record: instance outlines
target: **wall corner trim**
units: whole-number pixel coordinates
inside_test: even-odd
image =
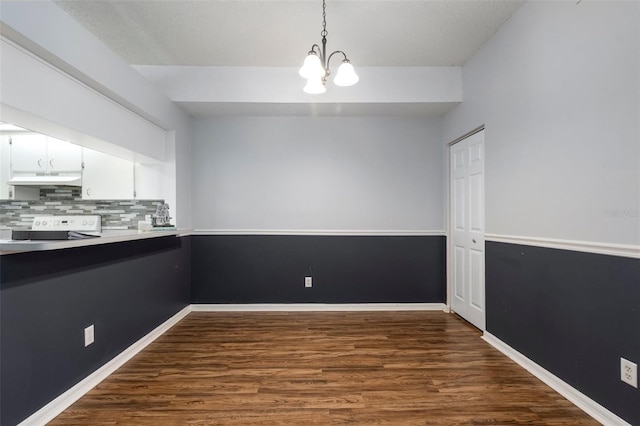
[[[19,426],[33,426],[46,424],[60,414],[105,379],[159,337],[172,327],[191,312],[191,306],[188,305],[130,346],[118,355],[75,385],[60,395],[20,423]]]
[[[222,304],[192,304],[191,309],[195,312],[294,312],[306,311],[310,312],[323,311],[430,311],[441,310],[447,312],[447,305],[440,303],[372,303],[350,304],[324,304],[320,303],[286,304]]]
[[[524,245],[566,250],[608,255],[635,258],[640,260],[640,245],[603,243],[596,242],[547,238],[524,236],[518,236],[495,234],[485,233],[485,241]]]
[[[586,413],[605,426],[631,426],[630,424],[574,388],[562,380],[506,344],[486,330],[481,338],[495,348],[553,389]]]

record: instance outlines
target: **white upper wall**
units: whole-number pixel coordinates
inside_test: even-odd
[[[356,85],[348,87],[339,87],[333,84],[331,77],[327,83],[327,92],[321,95],[310,95],[303,92],[305,80],[298,75],[298,67],[216,67],[174,66],[137,66],[134,68],[154,83],[175,102],[183,102],[278,103],[456,103],[462,102],[462,88],[461,67],[360,67],[356,70],[361,80]]]
[[[194,229],[244,230],[349,231],[440,231],[444,229],[442,209],[443,186],[440,120],[436,118],[330,117],[245,117],[241,118],[200,118],[194,120],[193,168]]]
[[[527,2],[463,68],[464,101],[444,118],[443,129],[445,144],[483,123],[486,127],[486,232],[492,234],[541,237],[607,243],[640,244],[640,3],[621,1],[568,2]]]

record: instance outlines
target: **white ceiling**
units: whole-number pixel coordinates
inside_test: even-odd
[[[269,66],[299,66],[310,46],[321,41],[322,5],[321,0],[143,0],[55,0],[58,5],[129,63],[133,65]],[[462,66],[472,55],[524,2],[518,0],[327,0],[328,50],[344,50],[355,66]]]
[[[299,66],[313,43],[320,44],[322,24],[322,0],[53,0],[64,10],[131,65],[161,65],[279,67]],[[391,67],[414,66],[462,66],[515,12],[525,0],[327,0],[328,51],[343,50],[356,68],[364,66]],[[200,106],[191,105],[190,113],[218,115],[223,109],[220,105]]]

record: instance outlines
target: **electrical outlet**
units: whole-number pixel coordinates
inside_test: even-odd
[[[311,288],[312,286],[312,277],[308,276],[306,277],[305,278],[305,287],[307,288]]]
[[[84,329],[84,337],[85,347],[86,347],[93,343],[95,339],[94,329],[94,325],[92,324]]]
[[[621,358],[621,380],[626,383],[638,389],[637,370],[637,364],[634,363],[624,358]]]

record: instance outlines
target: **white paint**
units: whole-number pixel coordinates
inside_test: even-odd
[[[94,343],[95,339],[95,329],[93,324],[84,329],[84,346],[86,347]]]
[[[390,103],[457,103],[462,101],[462,79],[460,67],[359,67],[357,71],[360,77],[359,83],[351,87],[337,87],[330,80],[327,84],[327,92],[322,95],[310,95],[302,92],[305,82],[298,74],[298,67],[210,67],[166,66],[134,66],[136,70],[153,82],[174,102],[183,103],[195,102],[262,103],[278,104],[285,103]]]
[[[437,303],[375,303],[353,304],[332,304],[310,303],[308,304],[191,304],[191,310],[195,312],[323,312],[327,311],[332,312],[337,311],[341,312],[358,311],[446,311],[447,307],[445,304]]]
[[[638,388],[637,368],[637,364],[633,362],[621,357],[620,361],[621,369],[621,381],[626,383],[633,387]]]
[[[82,149],[84,168],[82,174],[82,200],[101,200],[134,199],[134,163],[89,149]]]
[[[451,205],[449,218],[451,241],[449,255],[451,259],[451,308],[462,317],[481,330],[485,330],[485,281],[484,232],[484,131],[480,131],[458,142],[450,147],[450,192]]]
[[[597,2],[584,1],[577,4],[573,2],[526,2],[502,28],[474,56],[463,68],[464,101],[445,117],[443,124],[444,141],[448,142],[483,123],[490,143],[486,150],[486,229],[487,233],[621,244],[640,244],[640,221],[637,214],[615,217],[606,214],[610,211],[640,212],[640,3],[619,1]]]
[[[439,120],[426,118],[348,117],[333,118],[293,117],[247,117],[239,118],[194,119],[195,134],[193,148],[193,224],[195,229],[332,230],[408,230],[443,229],[442,188],[442,150]]]
[[[58,3],[65,11],[103,39],[116,52],[132,64],[212,65],[253,67],[258,66],[300,66],[312,43],[320,43],[322,3],[317,0],[233,1],[78,1]],[[364,1],[327,1],[328,51],[343,50],[357,69],[361,66],[426,65],[442,64],[461,65],[517,10],[523,0],[497,1],[408,1],[386,0]],[[330,65],[334,73],[342,58],[334,57]]]
[[[442,230],[347,230],[318,230],[314,229],[304,230],[282,229],[195,229],[187,235],[330,235],[337,236],[341,235],[358,236],[446,236],[446,231]]]
[[[550,248],[591,253],[627,257],[640,259],[640,245],[609,244],[594,242],[541,238],[492,234],[485,234],[485,241],[490,241]]]
[[[0,134],[0,199],[9,199],[13,198],[13,187],[7,184],[7,182],[10,178],[10,153],[9,134]]]
[[[136,342],[75,385],[60,395],[20,423],[19,426],[38,426],[46,424],[60,414],[132,358],[191,312],[190,306],[187,306]]]
[[[124,146],[129,150],[163,162],[165,154],[165,135],[163,130],[93,90],[67,74],[20,48],[2,37],[0,47],[2,54],[0,81],[0,103],[45,119],[59,125],[113,144]],[[20,123],[16,124],[34,131],[33,123]]]
[[[496,337],[485,331],[482,337],[485,341],[522,367],[586,413],[605,426],[631,426],[630,424],[593,400],[568,384],[550,372],[526,357],[500,340]]]

